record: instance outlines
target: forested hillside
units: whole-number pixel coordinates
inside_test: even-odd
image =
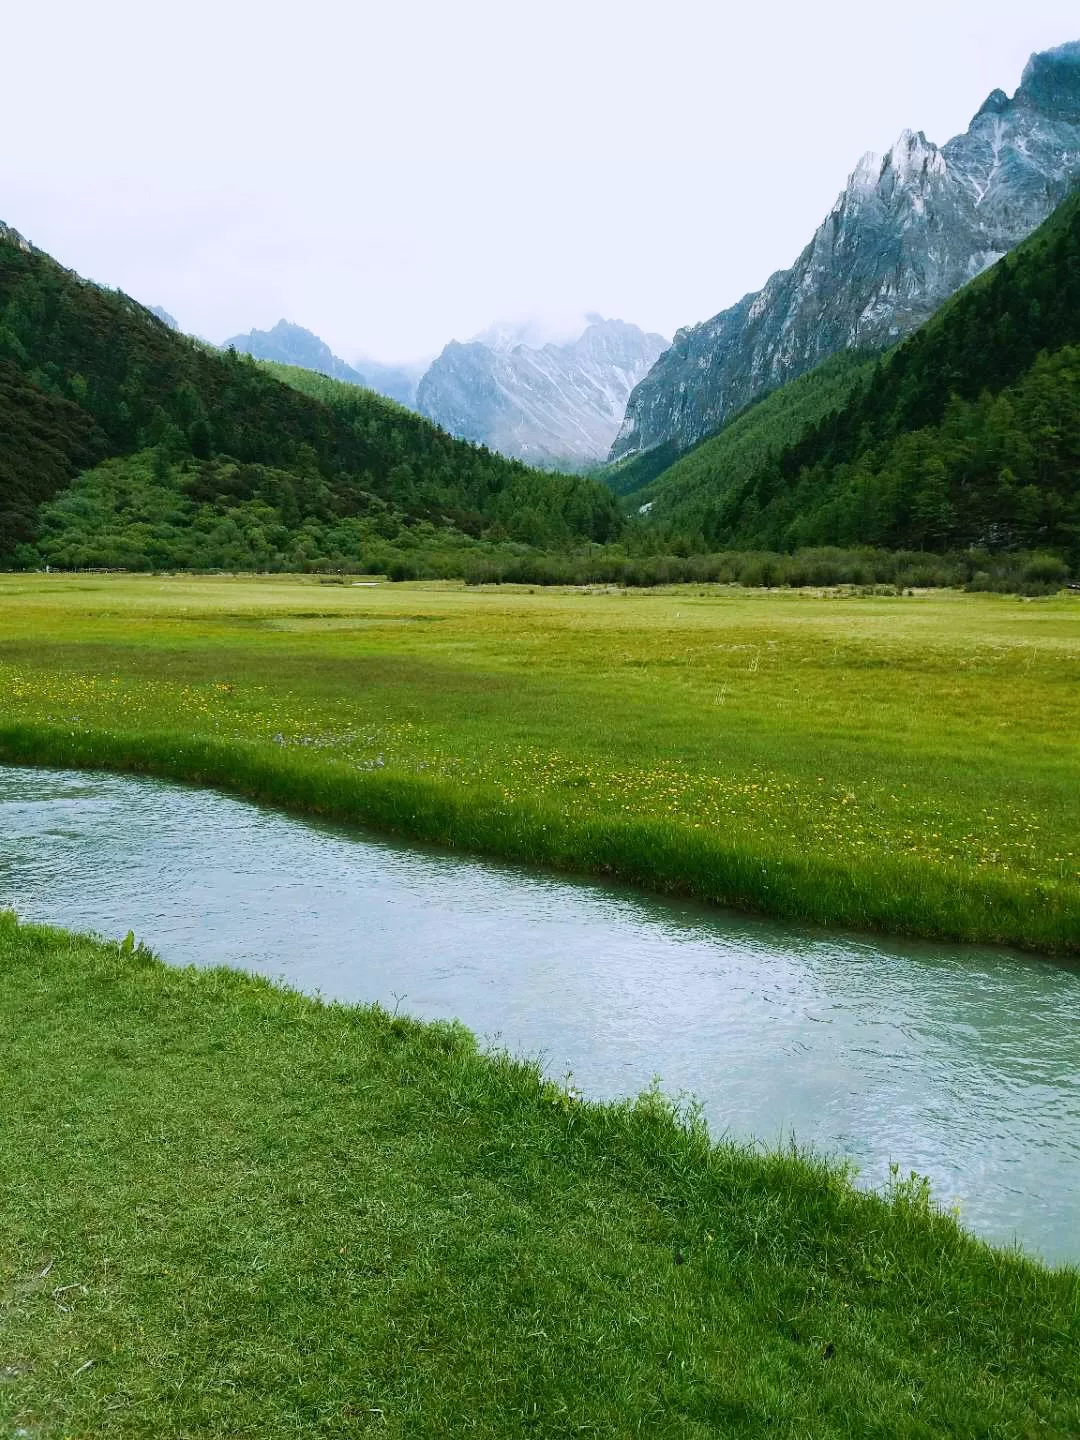
[[[1076,558],[1080,532],[1080,194],[1074,194],[1030,240],[952,300],[931,322],[879,362],[844,405],[814,422],[797,441],[742,474],[737,463],[706,473],[707,446],[702,449],[703,486],[685,483],[689,474],[679,466],[655,483],[656,513],[673,529],[698,531],[706,547],[788,550],[822,544],[906,547],[940,551],[975,546],[993,550],[1043,548]],[[721,454],[736,447],[725,431],[712,443]],[[703,493],[712,489],[712,503],[702,504]]]
[[[859,387],[868,383],[874,372],[875,358],[862,352],[846,351],[824,362],[821,366],[753,403],[720,431],[669,463],[657,476],[648,474],[647,464],[658,452],[652,451],[611,466],[611,484],[618,494],[629,495],[634,506],[650,505],[655,524],[677,518],[676,530],[685,534],[698,534],[718,492],[751,475],[804,435],[810,426],[842,407]],[[636,474],[642,478],[639,485],[632,484]]]
[[[162,524],[163,507],[181,530],[190,517],[183,506],[194,497],[219,512],[288,492],[288,499],[274,508],[278,530],[375,516],[382,527],[423,526],[452,535],[513,539],[550,546],[612,538],[621,524],[611,494],[591,480],[546,475],[450,437],[419,417],[370,392],[345,386],[336,391],[304,393],[293,375],[287,385],[245,355],[218,352],[173,331],[132,299],[84,281],[0,226],[0,557],[29,559],[43,523],[42,502],[53,500],[98,461],[112,460],[103,480],[83,480],[71,499],[48,512],[50,541],[85,539],[90,524],[107,550],[122,528],[128,553],[138,551],[137,526]],[[120,478],[130,509],[109,516],[108,500]],[[231,479],[213,495],[210,475]],[[190,564],[205,563],[195,544]],[[124,457],[142,457],[124,467],[115,463]]]
[[[0,561],[6,564],[146,568],[380,569],[390,573],[590,578],[623,571],[634,557],[650,557],[649,575],[668,573],[652,560],[721,551],[788,552],[823,546],[935,552],[1052,552],[1080,566],[1080,193],[1013,254],[958,295],[924,329],[884,357],[843,356],[763,399],[656,477],[629,461],[613,477],[617,488],[634,489],[626,508],[647,512],[627,529],[612,489],[586,478],[542,473],[447,435],[424,418],[366,390],[309,371],[216,351],[172,330],[133,300],[83,281],[0,226]],[[530,564],[534,551],[575,553],[556,563]]]

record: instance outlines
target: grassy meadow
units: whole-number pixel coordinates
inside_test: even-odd
[[[919,1185],[900,1185],[890,1200],[855,1191],[839,1171],[811,1159],[713,1146],[698,1124],[678,1122],[655,1095],[621,1105],[585,1104],[526,1065],[480,1054],[459,1026],[426,1026],[373,1009],[327,1006],[238,973],[167,969],[146,953],[0,920],[0,1436],[59,1437],[425,1437],[600,1436],[1059,1437],[1080,1433],[1080,1278],[985,1246],[930,1209]]]
[[[300,810],[320,812],[475,851],[605,875],[801,921],[1012,944],[1061,953],[1080,951],[1080,595],[1034,600],[950,592],[870,595],[693,588],[648,592],[334,584],[303,577],[0,576],[0,758],[135,769],[216,784]]]

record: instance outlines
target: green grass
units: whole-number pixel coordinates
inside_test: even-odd
[[[1080,596],[1043,600],[949,593],[870,597],[689,589],[660,593],[476,590],[450,585],[359,588],[293,580],[33,576],[0,578],[0,757],[154,771],[479,852],[603,874],[798,920],[1080,953],[1080,771],[1075,699],[1080,690]]]
[[[984,1246],[929,1208],[918,1185],[902,1186],[890,1202],[854,1190],[842,1173],[810,1159],[711,1145],[699,1124],[678,1122],[655,1095],[622,1105],[584,1104],[520,1062],[482,1056],[461,1028],[418,1024],[377,1010],[325,1005],[231,972],[165,969],[146,952],[19,925],[6,916],[0,932],[0,1435],[53,1437],[572,1436],[1066,1437],[1080,1432],[1080,1278]]]

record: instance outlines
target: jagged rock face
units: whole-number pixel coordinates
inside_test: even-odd
[[[249,334],[236,336],[224,342],[223,348],[231,347],[258,358],[309,369],[336,379],[359,385],[368,383],[362,375],[334,354],[325,342],[308,330],[282,319],[269,331],[252,330]]]
[[[491,334],[486,337],[494,342],[450,343],[425,374],[417,392],[417,409],[454,435],[484,444],[504,454],[536,465],[579,466],[604,459],[617,433],[631,392],[669,343],[664,338],[620,321],[592,317],[582,337],[567,345],[546,344],[540,347],[507,343]]]
[[[25,252],[30,252],[34,249],[27,240],[15,229],[0,221],[0,241],[7,243]]]
[[[147,307],[149,311],[153,315],[170,329],[176,331],[180,330],[178,324],[174,317],[162,307],[157,305]]]
[[[764,289],[703,324],[677,332],[674,343],[632,395],[610,458],[615,459],[672,442],[683,449],[716,430],[754,398],[800,375],[843,348],[887,346],[922,324],[949,296],[1016,245],[1042,223],[1080,177],[1080,41],[1032,58],[1013,99],[998,89],[990,96],[966,132],[939,149],[920,133],[905,131],[883,160],[871,153],[861,160],[836,205],[792,269],[774,274]]]

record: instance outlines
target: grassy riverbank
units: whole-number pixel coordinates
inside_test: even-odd
[[[0,934],[0,1434],[51,1437],[506,1436],[524,1435],[1061,1436],[1080,1431],[1080,1283],[1075,1273],[1049,1271],[971,1240],[912,1190],[885,1204],[816,1162],[715,1147],[652,1100],[619,1106],[583,1105],[523,1065],[480,1056],[465,1032],[312,1001],[236,974],[168,970],[143,952],[17,925],[5,917]]]
[[[654,593],[469,590],[454,585],[357,587],[304,580],[80,576],[0,577],[0,758],[131,768],[210,782],[291,806],[358,820],[462,848],[594,872],[798,920],[1022,945],[1057,952],[1080,952],[1080,765],[1075,700],[1080,684],[1080,596],[1041,600],[950,593],[862,596],[688,589]]]

